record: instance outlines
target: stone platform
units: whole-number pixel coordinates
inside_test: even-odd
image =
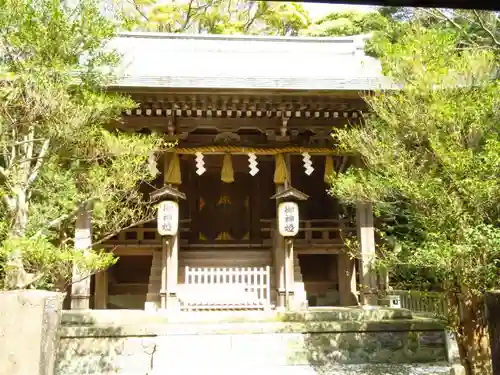
[[[171,367],[167,370],[169,375],[204,374],[231,375],[253,375],[257,374],[262,375],[446,375],[450,374],[450,366],[446,364],[437,364],[433,365],[421,364],[367,364],[355,365],[341,364],[343,365],[334,364],[320,369],[310,366],[250,366],[226,367],[222,366],[212,367],[189,367],[175,368]],[[163,374],[166,372],[152,372],[151,374],[156,375]]]
[[[166,315],[141,311],[99,310],[83,312],[70,311],[64,312],[56,375],[105,374],[185,374],[198,371],[206,373],[209,369],[221,373],[247,372],[295,374],[378,374],[383,375],[442,374],[448,371],[445,332],[440,322],[426,318],[414,318],[408,310],[380,308],[366,310],[358,308],[337,308],[304,311],[296,313],[214,313]],[[427,372],[417,372],[424,368]],[[402,371],[394,372],[398,367]]]

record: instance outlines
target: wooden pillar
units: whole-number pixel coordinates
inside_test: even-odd
[[[285,276],[286,280],[288,299],[286,302],[287,303],[287,308],[295,309],[295,269],[293,240],[294,239],[290,238],[287,244],[285,240],[285,252],[286,272]],[[284,183],[284,188],[289,188],[292,183],[292,174],[291,155],[287,153],[285,157],[286,166],[288,173],[288,180]]]
[[[176,311],[178,308],[177,292],[178,276],[178,248],[178,233],[169,240],[169,243],[166,261],[166,278],[167,276],[166,286],[167,310],[170,312]]]
[[[373,211],[371,203],[362,202],[358,202],[356,209],[358,237],[360,243],[361,259],[361,267],[360,271],[361,275],[361,286],[360,301],[362,305],[378,305],[377,288],[377,275],[374,266],[375,256],[376,252],[375,247],[375,236],[373,220]]]
[[[378,274],[378,289],[384,296],[387,295],[387,292],[389,288],[389,273],[385,270],[380,270]]]
[[[178,253],[179,249],[178,244],[178,233],[168,238],[162,237],[161,271],[160,305],[162,310],[167,310],[172,311],[177,309],[177,295],[178,273]],[[179,181],[176,182],[169,180],[169,170],[173,165],[174,160],[170,159],[168,154],[164,154],[164,185],[170,184],[176,187],[180,182],[180,175],[179,177]],[[170,157],[174,157],[176,155],[170,155]]]
[[[108,299],[108,271],[104,270],[95,274],[95,282],[94,305],[94,309],[107,309]]]
[[[162,245],[161,268],[161,277],[160,300],[160,307],[162,310],[166,310],[167,304],[167,268],[168,244],[167,239],[164,235],[162,238]]]
[[[80,310],[90,308],[90,275],[83,274],[75,265],[73,268],[71,294],[71,309]],[[75,248],[85,253],[91,250],[92,242],[91,217],[88,207],[80,208],[76,218],[75,239]]]
[[[285,238],[281,236],[278,230],[278,218],[276,218],[276,223],[274,226],[273,234],[274,238],[274,269],[276,280],[276,307],[279,309],[285,309],[285,258],[286,257],[285,250]],[[276,190],[279,189],[278,185]]]
[[[341,306],[354,306],[358,305],[356,274],[355,263],[354,259],[351,259],[347,253],[342,253],[338,255],[338,260],[337,264],[338,270],[338,280],[339,286],[340,302]]]
[[[276,217],[276,222],[273,229],[274,258],[275,280],[277,299],[276,304],[278,309],[285,309],[285,264],[286,255],[285,242],[285,238],[281,236],[278,230],[278,217]],[[276,184],[276,192],[278,193],[284,190],[284,184]],[[276,206],[276,215],[278,214],[277,205]]]
[[[285,293],[284,299],[286,309],[295,309],[295,293],[294,260],[294,255],[293,238],[288,238],[284,240],[284,252],[283,256],[284,270],[284,289]]]

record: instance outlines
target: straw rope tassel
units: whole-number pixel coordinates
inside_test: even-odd
[[[172,184],[179,185],[182,183],[181,174],[179,155],[174,153],[169,156],[171,157],[165,157],[165,167],[164,184]]]
[[[277,184],[284,184],[288,179],[288,172],[287,168],[283,154],[277,154],[275,157],[275,162],[274,183]]]
[[[330,183],[331,179],[332,179],[335,172],[334,167],[333,160],[332,156],[326,156],[325,161],[324,179],[325,183]]]
[[[231,154],[225,154],[224,156],[222,168],[221,173],[221,180],[226,183],[230,183],[234,182],[234,172],[232,164],[232,159]]]

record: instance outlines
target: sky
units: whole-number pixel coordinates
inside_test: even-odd
[[[350,9],[354,9],[361,12],[367,12],[375,10],[375,6],[352,5],[340,4],[318,3],[307,3],[303,2],[305,3],[301,3],[305,9],[309,11],[311,18],[316,19],[333,12],[339,12],[344,11]]]

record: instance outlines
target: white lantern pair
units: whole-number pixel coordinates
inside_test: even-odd
[[[177,202],[169,200],[159,202],[157,213],[157,227],[158,233],[162,236],[174,236],[178,232],[179,220],[179,206]]]
[[[185,194],[181,192],[176,188],[170,185],[167,185],[162,188],[151,193],[150,197],[152,201],[160,201],[157,210],[157,231],[162,236],[173,236],[177,234],[179,226],[179,205],[177,201],[180,199],[186,199]]]
[[[278,232],[284,237],[293,237],[297,235],[299,230],[299,223],[300,219],[299,212],[299,207],[296,201],[303,201],[309,198],[307,195],[292,187],[290,187],[285,189],[285,190],[274,195],[271,199],[275,199],[279,202],[277,211],[278,219]]]

